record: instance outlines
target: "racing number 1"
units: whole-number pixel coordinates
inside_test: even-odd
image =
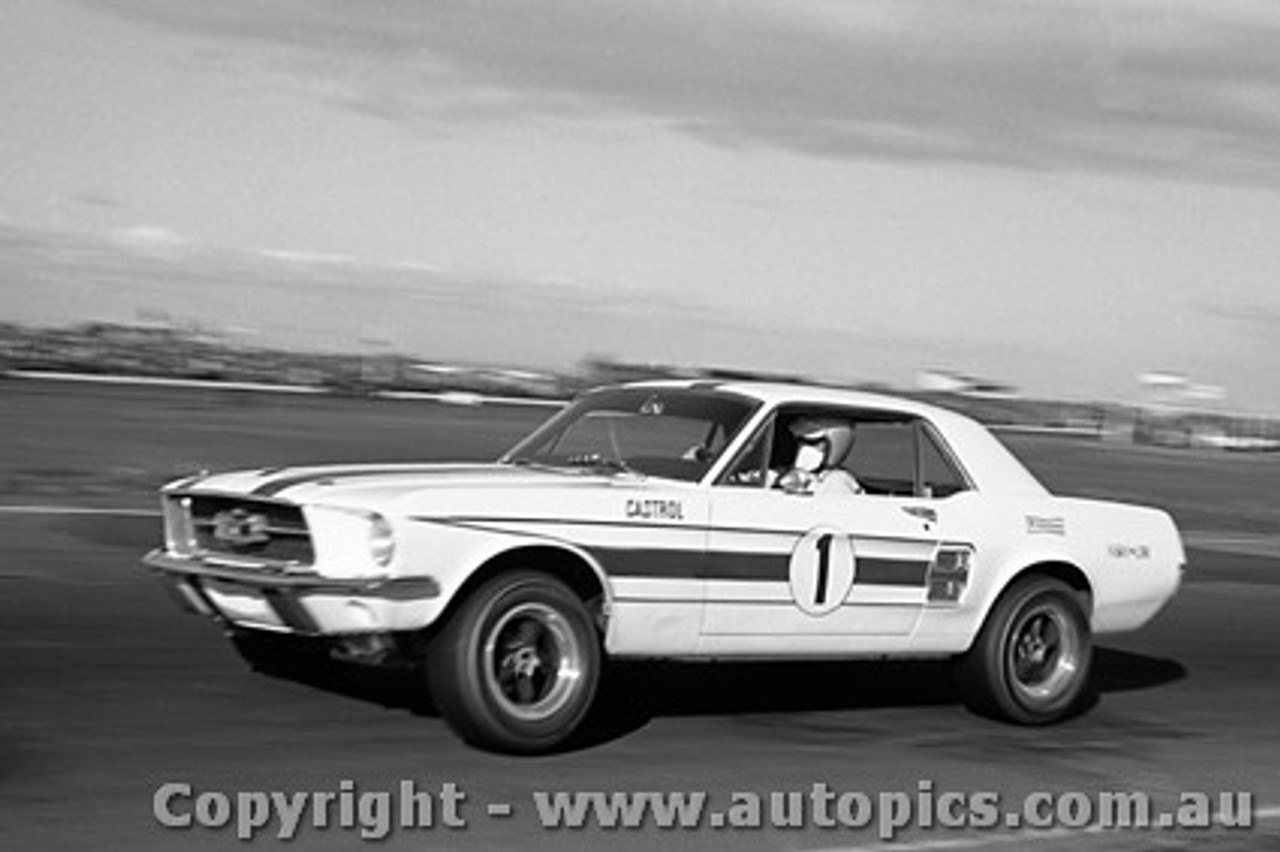
[[[830,551],[833,538],[832,534],[827,533],[820,536],[817,540],[816,544],[818,555],[818,566],[814,604],[815,608],[820,608],[825,605],[827,588],[829,582],[830,562]]]
[[[846,533],[829,527],[812,529],[802,537],[793,550],[790,558],[789,575],[792,598],[797,606],[808,614],[816,616],[825,615],[837,609],[848,595],[855,576],[855,557],[851,538]]]

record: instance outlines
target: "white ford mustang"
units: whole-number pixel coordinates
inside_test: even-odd
[[[601,389],[581,396],[495,463],[265,469],[192,477],[164,488],[166,544],[145,558],[187,608],[217,619],[237,635],[270,630],[314,637],[368,662],[408,654],[424,663],[434,701],[453,728],[475,745],[516,752],[541,752],[564,744],[589,713],[606,658],[736,659],[902,657],[954,657],[965,701],[981,712],[1023,724],[1049,724],[1079,709],[1088,692],[1092,634],[1136,629],[1153,617],[1177,591],[1185,558],[1172,518],[1160,510],[1053,496],[983,427],[959,414],[900,399],[821,388],[739,382],[658,382]]]

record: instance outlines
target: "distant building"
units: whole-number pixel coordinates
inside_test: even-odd
[[[1016,388],[1007,384],[946,370],[927,369],[917,372],[916,383],[917,388],[924,391],[940,393],[948,393],[963,396],[988,399],[1014,399],[1019,395]]]
[[[500,367],[431,362],[418,362],[407,365],[404,378],[410,386],[438,390],[467,390],[479,392],[505,393],[523,396],[548,397],[561,395],[563,391],[560,377],[551,373]]]
[[[1132,437],[1135,442],[1180,447],[1212,447],[1226,449],[1275,449],[1256,435],[1250,434],[1256,429],[1246,419],[1233,416],[1224,411],[1225,389],[1219,386],[1191,383],[1185,375],[1173,372],[1155,371],[1138,376],[1139,391]]]
[[[1150,411],[1165,413],[1203,412],[1221,407],[1226,397],[1225,389],[1219,386],[1191,383],[1186,376],[1179,373],[1158,371],[1143,374],[1138,377],[1140,389],[1139,406]]]

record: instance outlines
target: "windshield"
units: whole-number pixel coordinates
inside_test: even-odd
[[[757,407],[757,402],[734,394],[707,389],[651,388],[608,389],[583,396],[507,453],[501,461],[516,464],[532,464],[624,472],[696,482],[706,473]]]

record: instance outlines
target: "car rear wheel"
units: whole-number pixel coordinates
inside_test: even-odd
[[[468,596],[427,649],[427,673],[433,699],[447,722],[468,742],[488,749],[519,753],[546,752],[564,744],[578,728],[590,709],[599,682],[602,654],[599,638],[586,606],[576,594],[557,579],[539,572],[521,571],[494,577]]]
[[[1092,654],[1089,622],[1075,591],[1060,581],[1046,576],[1034,576],[1014,583],[998,600],[970,650],[960,660],[957,668],[958,682],[966,702],[976,713],[1025,725],[1042,725],[1059,721],[1078,711],[1088,693]]]

